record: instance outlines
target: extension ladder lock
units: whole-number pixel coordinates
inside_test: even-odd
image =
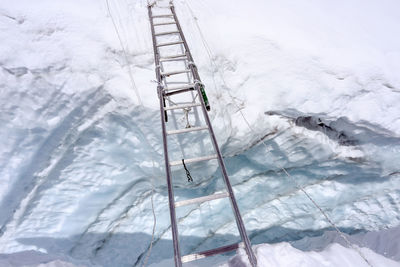
[[[148,13],[151,27],[155,64],[155,71],[158,84],[157,88],[160,104],[161,120],[163,139],[163,144],[168,193],[175,266],[180,267],[184,263],[234,250],[243,246],[248,256],[251,265],[256,267],[257,263],[249,241],[227,173],[223,159],[207,112],[211,109],[196,66],[176,15],[174,6],[171,1],[166,5],[162,6],[155,2],[148,5]],[[222,198],[229,199],[240,237],[241,242],[182,256],[180,251],[176,213],[174,209],[193,204],[199,204]],[[171,169],[174,165],[185,169],[189,181],[193,181],[187,168],[186,164],[211,161],[216,160],[222,175],[226,192],[218,193],[175,202]],[[211,141],[213,153],[185,159],[169,161],[168,137],[185,134],[189,134],[200,131],[208,133],[208,137]],[[169,127],[168,116],[176,111],[181,111],[185,114],[187,123],[185,128],[179,129]],[[189,115],[194,112],[197,108],[201,109],[205,125],[191,126],[189,122]],[[185,95],[190,101],[181,101],[176,97]],[[177,66],[181,66],[181,69],[172,69]],[[157,14],[162,9],[164,13]],[[165,14],[165,10],[171,11]]]

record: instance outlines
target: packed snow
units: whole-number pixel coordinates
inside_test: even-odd
[[[176,9],[211,104],[210,116],[221,148],[247,230],[260,266],[369,266],[357,251],[361,251],[373,266],[400,266],[400,170],[398,166],[400,159],[400,27],[400,3],[395,0],[373,1],[350,0],[326,1],[301,1],[175,0]],[[0,5],[0,154],[0,266],[141,266],[149,252],[153,227],[152,198],[157,218],[155,238],[148,262],[149,266],[171,266],[173,254],[163,158],[161,131],[150,29],[145,0],[21,1],[1,0]],[[178,210],[181,253],[186,254],[236,242],[239,238],[228,201],[222,199]],[[217,192],[223,189],[217,165],[200,163],[189,166],[195,183],[188,185],[183,170],[173,169],[176,198],[181,200]],[[200,132],[181,139],[172,139],[170,147],[173,160],[179,160],[184,146],[188,154],[204,150],[209,143]],[[247,260],[243,250],[235,253],[191,263],[187,266],[243,266]],[[283,172],[280,167],[286,168],[290,174],[322,208],[336,225],[355,244],[352,249],[335,231],[323,215]],[[183,114],[176,114],[177,126],[184,127]],[[248,128],[242,114],[250,124],[253,131]]]

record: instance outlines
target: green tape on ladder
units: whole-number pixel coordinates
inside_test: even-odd
[[[204,85],[202,84],[200,84],[200,89],[205,105],[207,111],[210,111],[210,107],[208,99],[206,93],[204,89]]]

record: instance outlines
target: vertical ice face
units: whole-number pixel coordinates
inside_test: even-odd
[[[335,5],[315,3],[302,6],[284,1],[279,4],[262,1],[255,2],[207,1],[190,3],[212,51],[215,65],[211,65],[190,11],[183,2],[176,1],[177,11],[198,66],[213,108],[210,113],[249,234],[255,243],[288,241],[293,242],[309,236],[320,236],[331,227],[319,212],[277,166],[283,166],[321,206],[345,233],[394,227],[399,224],[399,172],[400,129],[398,63],[398,16],[394,16],[398,4],[394,1],[378,5],[353,1],[352,7],[345,1],[336,1]],[[127,63],[105,3],[89,0],[84,2],[46,1],[36,3],[3,1],[0,5],[0,38],[4,40],[0,45],[0,252],[9,253],[30,249],[64,256],[88,264],[130,266],[140,264],[149,248],[153,224],[151,205],[151,181],[155,187],[154,202],[157,221],[154,246],[150,262],[156,264],[172,256],[157,97],[155,92],[153,59],[145,1],[108,1],[127,54]],[[186,253],[237,240],[233,219],[228,216],[228,203],[221,201],[183,208],[179,214],[183,248]],[[194,182],[189,187],[182,169],[173,172],[177,198],[183,199],[212,193],[221,189],[215,178],[219,175],[216,166],[189,165]],[[208,143],[198,133],[180,140],[171,139],[171,155],[180,160],[181,144],[193,151],[202,150]],[[145,106],[139,108],[130,84],[127,64],[129,64]],[[238,109],[239,107],[256,132],[249,131]],[[177,114],[178,124],[183,123],[182,114]],[[268,145],[266,149],[260,142],[261,138]]]

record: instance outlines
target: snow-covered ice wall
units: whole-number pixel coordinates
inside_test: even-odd
[[[400,168],[400,112],[397,106],[400,101],[400,5],[397,0],[373,1],[255,1],[175,0],[177,12],[211,102],[211,118],[226,161],[246,226],[253,243],[277,243],[285,241],[302,250],[322,249],[332,241],[343,242],[330,233],[331,227],[322,215],[277,166],[284,166],[296,180],[322,207],[342,231],[353,236],[361,246],[366,246],[387,257],[399,261],[397,234],[362,234],[367,231],[388,231],[400,224]],[[162,143],[154,70],[151,38],[145,0],[104,1],[1,0],[0,8],[0,158],[0,251],[3,255],[17,252],[43,260],[40,252],[52,255],[51,260],[59,259],[78,264],[109,266],[139,266],[149,248],[153,224],[151,205],[152,183],[155,187],[154,200],[157,223],[154,246],[149,262],[156,265],[173,256],[163,164]],[[184,254],[238,240],[234,222],[226,210],[228,204],[218,200],[213,206],[207,204],[185,208],[179,213]],[[216,180],[219,171],[213,165],[204,172],[204,165],[192,166],[193,185],[188,186],[181,171],[175,171],[176,195],[180,199],[214,192],[222,187]],[[187,139],[176,140],[172,154],[180,155],[179,143],[190,145],[202,139],[200,134]],[[215,64],[211,64],[196,23],[210,46]],[[128,73],[129,68],[144,105],[140,107]],[[257,134],[248,129],[239,112],[238,105]],[[112,19],[122,40],[122,49]],[[269,149],[259,143],[263,138]]]

